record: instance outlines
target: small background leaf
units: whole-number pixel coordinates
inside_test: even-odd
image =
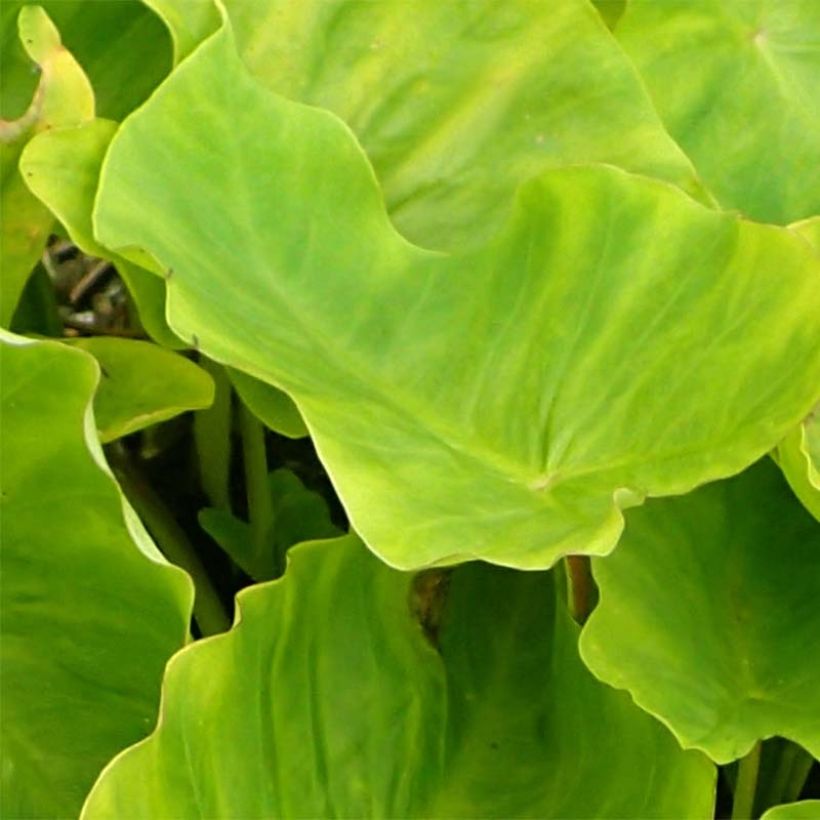
[[[282,390],[229,366],[226,370],[231,382],[245,405],[270,429],[289,438],[298,439],[308,435],[308,430],[293,400]]]
[[[100,440],[105,443],[173,417],[183,412],[208,407],[214,399],[213,379],[202,368],[180,355],[147,342],[109,337],[71,339],[66,342],[93,355],[100,365],[102,378],[94,398],[94,413]]]
[[[264,581],[278,576],[284,570],[284,559],[289,548],[300,542],[329,538],[341,533],[331,521],[327,504],[319,493],[308,490],[291,470],[279,469],[270,473],[268,480],[270,490],[272,519],[261,552],[255,544],[251,526],[224,509],[208,508],[201,510],[198,517],[202,527],[254,581]]]

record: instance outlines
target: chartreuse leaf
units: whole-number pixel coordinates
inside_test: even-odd
[[[307,436],[308,431],[294,402],[287,394],[270,385],[234,368],[227,368],[227,372],[233,386],[243,402],[268,428],[286,437],[295,439]]]
[[[111,259],[123,279],[137,307],[141,324],[153,339],[166,347],[179,348],[185,346],[168,327],[165,317],[165,285],[162,279],[102,247],[94,238],[91,217],[101,164],[118,125],[108,120],[97,119],[72,129],[51,130],[32,139],[21,155],[20,166],[26,183],[35,196],[44,203],[66,228],[72,240],[87,255]]]
[[[119,756],[103,773],[84,807],[83,818],[328,817],[710,817],[716,771],[701,754],[682,751],[665,729],[621,694],[595,681],[576,656],[577,629],[556,597],[550,573],[517,573],[475,564],[454,571],[445,605],[446,580],[423,584],[382,564],[352,536],[305,544],[293,549],[285,578],[241,592],[239,624],[227,635],[195,644],[175,656],[167,670],[160,723],[151,738]],[[440,654],[432,647],[419,621],[440,638]]]
[[[820,521],[820,404],[818,404],[803,421],[801,425],[790,432],[778,446],[775,457],[794,492],[804,505]],[[820,256],[820,217],[815,217],[789,226],[805,239]]]
[[[284,567],[284,556],[291,547],[301,542],[332,537],[341,533],[332,522],[326,502],[319,493],[307,489],[299,478],[291,470],[279,469],[270,473],[268,480],[271,502],[271,519],[264,543],[265,549],[260,551],[255,548],[253,531],[250,524],[232,515],[227,509],[211,508],[202,509],[198,516],[201,526],[232,558],[255,581],[269,580],[280,574]]]
[[[383,185],[388,209],[402,234],[427,247],[455,249],[482,243],[508,218],[517,185],[545,167],[598,160],[669,180],[692,190],[700,189],[690,163],[664,130],[635,71],[587,0],[552,0],[547,4],[521,0],[465,2],[458,0],[250,0],[228,0],[224,3],[242,59],[259,81],[288,98],[329,109],[347,123],[361,141]],[[182,21],[189,20],[191,0],[161,0],[162,7],[174,7]],[[186,36],[178,25],[176,37]]]
[[[33,342],[2,332],[0,350],[3,439],[2,458],[2,581],[0,608],[2,627],[0,692],[3,708],[2,757],[2,814],[10,818],[75,816],[101,767],[119,750],[145,736],[156,718],[164,662],[185,642],[192,601],[192,587],[183,572],[165,563],[126,504],[102,459],[88,406],[98,378],[98,367],[88,354],[55,342]]]
[[[820,816],[820,800],[808,800],[776,806],[763,813],[762,820],[817,820]]]
[[[38,131],[66,125],[73,125],[94,117],[94,96],[89,83],[79,64],[62,45],[59,32],[40,6],[28,6],[21,11],[19,17],[19,36],[29,57],[40,67],[40,82],[27,111],[17,120],[0,120],[0,205],[3,215],[0,231],[0,326],[8,327],[29,275],[41,253],[53,223],[53,216],[26,188],[18,168],[20,154],[27,141]],[[8,10],[3,10],[3,19],[8,22]]]
[[[153,9],[165,23],[170,33],[174,48],[174,62],[178,63],[192,51],[198,44],[219,27],[221,20],[216,4],[211,0],[144,0],[145,5]]]
[[[744,755],[758,739],[779,735],[795,741],[816,757],[820,756],[820,656],[808,650],[820,630],[820,527],[792,497],[775,466],[766,459],[738,477],[700,489],[685,497],[655,502],[629,514],[626,532],[614,556],[592,563],[601,598],[581,637],[581,653],[589,668],[606,683],[629,690],[638,704],[668,724],[684,746],[700,748],[721,764]]]
[[[53,20],[61,34],[64,45],[76,58],[87,74],[95,91],[99,116],[120,119],[143,101],[163,78],[171,65],[171,43],[161,21],[138,0],[117,0],[113,2],[89,2],[85,0],[42,0],[39,4]],[[13,31],[18,14],[25,6],[32,5],[26,0],[4,0],[0,9],[0,77],[0,112],[3,117],[17,117],[25,110],[37,84],[36,77],[24,52],[14,41]]]
[[[818,419],[818,409],[816,409],[803,424],[793,429],[777,447],[775,458],[793,491],[807,509],[820,521],[820,459],[818,455],[817,441],[820,437],[818,430],[820,423]]]
[[[723,206],[736,209],[753,219],[784,224],[820,213],[820,96],[817,92],[817,77],[820,70],[820,3],[814,0],[673,0],[630,2],[616,29],[619,40],[640,71],[666,126],[693,161],[703,179]]]
[[[112,248],[146,248],[169,270],[169,323],[184,338],[195,338],[209,356],[286,390],[296,401],[357,532],[389,563],[408,569],[476,557],[524,568],[546,567],[566,553],[605,554],[613,548],[622,528],[621,508],[650,495],[674,494],[740,470],[774,446],[813,406],[820,381],[820,264],[801,239],[786,230],[762,226],[705,209],[669,185],[601,166],[554,170],[527,184],[505,231],[480,250],[452,257],[409,246],[389,224],[374,178],[359,147],[340,122],[326,112],[286,101],[260,88],[244,71],[225,30],[199,48],[116,134],[105,163],[96,208],[97,239]],[[237,122],[265,122],[264,131],[235,128]]]
[[[626,7],[626,0],[592,0],[602,18],[609,28],[614,30]]]
[[[184,357],[153,344],[135,340],[110,337],[98,337],[70,340],[70,344],[92,354],[100,365],[101,377],[94,399],[94,415],[100,440],[105,443],[178,415],[186,411],[208,407],[213,400],[214,392],[213,380],[205,371]]]

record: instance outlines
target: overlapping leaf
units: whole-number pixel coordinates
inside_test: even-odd
[[[699,190],[690,162],[665,132],[635,71],[586,0],[552,0],[548,3],[483,0],[300,0],[229,0],[224,4],[243,62],[263,84],[286,97],[328,109],[345,121],[361,141],[383,186],[388,208],[401,233],[426,247],[454,249],[482,243],[507,218],[517,185],[545,167],[588,161],[606,162],[673,181],[690,190]],[[169,22],[176,40],[191,44],[191,0],[151,0]],[[198,19],[208,13],[203,2],[193,4]],[[213,19],[198,29],[200,37],[212,30]]]
[[[572,168],[547,173],[525,187],[506,231],[481,250],[449,257],[409,246],[389,225],[370,168],[348,131],[330,114],[283,100],[263,90],[243,71],[226,29],[196,51],[114,138],[103,173],[96,214],[97,237],[111,248],[145,248],[168,269],[170,324],[213,357],[293,394],[357,530],[372,548],[396,566],[415,567],[476,556],[521,567],[547,567],[564,553],[608,553],[622,529],[620,509],[649,495],[674,494],[739,470],[774,446],[812,407],[820,380],[820,276],[817,259],[795,235],[706,210],[670,186],[604,167]],[[240,124],[265,122],[263,131]]]
[[[718,762],[725,763],[745,754],[757,739],[780,735],[796,741],[816,757],[820,756],[820,658],[810,648],[820,632],[820,527],[791,496],[775,466],[766,459],[737,478],[700,489],[683,498],[656,502],[629,514],[626,532],[614,556],[593,563],[602,598],[582,634],[581,647],[586,664],[604,681],[629,690],[640,705],[666,722],[685,746],[701,748]]]
[[[113,2],[88,2],[84,0],[40,0],[39,4],[54,21],[66,47],[76,58],[88,76],[95,90],[99,115],[119,120],[144,101],[171,68],[171,44],[160,20],[138,0],[117,0]],[[6,118],[20,116],[27,106],[37,84],[37,76],[24,52],[16,42],[15,23],[22,8],[32,4],[25,0],[4,0],[0,9],[0,113]]]
[[[245,405],[270,429],[287,437],[297,439],[307,436],[308,432],[296,406],[287,394],[268,384],[233,368],[228,368],[227,372],[233,386]]]
[[[798,802],[776,806],[768,810],[763,816],[762,820],[816,820],[820,815],[820,800],[807,800]]]
[[[213,400],[214,393],[213,382],[207,373],[192,362],[177,354],[146,342],[110,337],[71,340],[70,344],[93,355],[100,365],[101,379],[94,400],[94,415],[100,440],[105,443],[173,417],[185,411],[208,407]]]
[[[165,318],[165,285],[161,278],[107,250],[94,239],[91,218],[100,169],[109,144],[118,126],[109,120],[97,119],[74,128],[50,130],[35,137],[26,147],[20,159],[20,166],[27,186],[34,194],[60,221],[79,248],[88,255],[109,258],[116,266],[138,308],[140,320],[147,333],[156,341],[168,347],[177,348],[185,346],[168,327]]]
[[[111,476],[104,469],[88,406],[99,374],[89,354],[58,343],[34,343],[3,333],[2,338],[2,557],[2,624],[0,693],[2,697],[2,812],[4,817],[75,817],[100,768],[119,750],[145,736],[156,718],[163,664],[185,640],[192,596],[190,584],[181,572],[165,564],[124,502]]]
[[[205,508],[200,511],[198,517],[200,524],[208,533],[252,579],[259,582],[280,576],[284,569],[286,552],[293,546],[301,542],[333,537],[340,534],[340,530],[332,523],[327,504],[320,494],[306,488],[298,477],[291,470],[279,469],[269,474],[267,483],[270,493],[270,520],[264,522],[263,538],[257,545],[252,526],[230,513],[227,509]]]
[[[817,92],[817,79],[820,72],[820,5],[814,0],[667,0],[640,0],[630,3],[616,30],[619,40],[638,67],[669,130],[691,158],[704,181],[724,207],[736,209],[753,219],[783,224],[820,214],[820,96]]]
[[[3,215],[0,239],[0,326],[8,327],[27,279],[44,247],[53,223],[53,216],[27,189],[18,169],[20,155],[28,140],[39,131],[65,125],[73,125],[94,118],[94,96],[86,76],[74,58],[62,45],[58,31],[40,7],[27,7],[19,15],[19,34],[29,58],[39,66],[40,76],[39,84],[27,110],[16,120],[0,120],[0,205]],[[3,9],[4,28],[3,41],[8,42],[9,9]]]
[[[711,813],[715,770],[702,755],[682,752],[665,730],[622,695],[594,681],[576,656],[576,628],[556,599],[552,576],[542,573],[522,574],[477,565],[456,569],[442,617],[442,583],[422,584],[381,564],[353,537],[297,546],[284,579],[242,592],[240,621],[230,634],[187,648],[169,664],[161,722],[154,736],[116,759],[97,783],[82,814],[86,820],[103,817],[563,817],[700,817]],[[430,636],[440,636],[441,654],[427,641],[418,618]]]

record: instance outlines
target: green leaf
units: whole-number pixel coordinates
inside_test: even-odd
[[[282,96],[330,110],[347,123],[361,141],[383,185],[388,208],[401,234],[427,247],[454,249],[482,243],[507,219],[518,184],[547,167],[593,161],[604,162],[667,179],[693,191],[700,190],[689,161],[664,130],[635,71],[586,0],[552,0],[548,4],[519,0],[465,2],[458,0],[227,0],[225,6],[241,57],[257,79]],[[179,16],[186,20],[191,0],[162,0],[162,6],[177,8]]]
[[[185,346],[168,327],[165,317],[165,284],[161,278],[109,251],[98,243],[93,236],[92,212],[100,171],[106,151],[117,129],[117,124],[100,118],[71,129],[51,130],[32,139],[23,152],[20,165],[26,183],[33,194],[46,205],[65,227],[74,243],[87,255],[109,259],[114,263],[137,307],[141,323],[149,335],[160,344],[175,349]]]
[[[807,800],[798,802],[776,806],[763,813],[762,820],[817,820],[820,816],[820,800]]]
[[[820,522],[820,459],[818,455],[820,449],[816,444],[820,436],[820,421],[818,417],[820,409],[816,409],[806,422],[792,430],[778,446],[775,459],[796,496],[816,519]]]
[[[595,6],[604,21],[611,30],[614,30],[618,22],[624,13],[626,6],[626,0],[592,0]]]
[[[146,5],[154,10],[164,22],[170,33],[174,47],[174,64],[178,63],[183,59],[202,41],[219,27],[221,20],[216,4],[210,0],[149,0],[142,0]]]
[[[292,439],[302,438],[308,435],[308,431],[298,409],[291,398],[281,390],[231,367],[226,369],[232,384],[244,404],[271,430]]]
[[[214,382],[205,371],[184,357],[150,343],[120,338],[97,337],[72,340],[68,343],[91,354],[99,363],[102,377],[94,399],[94,415],[100,440],[105,443],[169,419],[186,411],[208,407],[214,399]]]
[[[268,580],[282,574],[285,553],[293,546],[300,542],[332,537],[341,533],[331,521],[327,504],[320,494],[305,488],[300,479],[291,470],[279,469],[270,473],[268,480],[270,490],[272,519],[265,543],[265,550],[257,553],[250,524],[237,518],[225,509],[207,508],[200,511],[198,517],[200,525],[231,557],[255,581]]]
[[[125,752],[103,774],[88,799],[82,817],[392,817],[699,817],[711,815],[715,772],[702,755],[682,752],[664,729],[621,694],[595,682],[576,656],[577,629],[559,605],[550,574],[522,574],[476,565],[458,569],[453,575],[438,654],[416,619],[429,614],[443,586],[421,588],[412,577],[387,568],[350,537],[296,547],[284,579],[241,592],[239,624],[225,636],[198,643],[178,654],[168,666],[160,725],[149,741]]]
[[[100,116],[119,120],[143,102],[164,77],[171,67],[171,46],[168,34],[159,19],[138,0],[121,0],[97,2],[86,0],[40,0],[39,4],[55,22],[66,48],[75,56],[87,74],[95,91]],[[3,77],[0,93],[0,109],[3,117],[17,117],[23,112],[34,91],[37,79],[23,51],[12,42],[13,24],[19,12],[28,5],[28,0],[3,0],[0,16],[0,41],[3,45],[0,60],[0,73]]]
[[[62,45],[59,32],[40,6],[28,6],[21,11],[19,17],[19,36],[29,57],[39,65],[40,82],[27,110],[17,120],[0,120],[0,206],[3,216],[0,234],[0,325],[7,328],[29,276],[41,254],[53,224],[53,217],[27,189],[18,167],[19,158],[26,143],[36,132],[66,125],[74,125],[94,117],[94,95],[88,80],[76,60]],[[8,9],[3,9],[3,20],[8,23]]]
[[[99,371],[91,356],[58,343],[29,341],[2,332],[2,413],[3,431],[1,508],[3,524],[0,608],[2,625],[0,693],[3,706],[2,759],[3,817],[75,817],[100,768],[118,751],[145,736],[156,718],[161,677],[166,659],[185,642],[193,592],[186,575],[165,563],[126,504],[104,463],[88,408]]]
[[[820,521],[820,404],[817,404],[803,421],[799,428],[795,428],[778,446],[775,457],[794,492],[804,505]],[[807,241],[820,258],[820,216],[790,225],[790,229],[796,232]]]
[[[449,256],[409,246],[389,224],[371,169],[347,129],[331,114],[276,98],[246,75],[225,32],[200,47],[114,138],[104,170],[95,213],[98,239],[111,248],[144,248],[170,270],[168,313],[171,326],[213,358],[285,390],[295,399],[355,528],[373,550],[397,567],[412,568],[475,557],[523,568],[547,567],[567,553],[605,554],[614,547],[622,528],[621,509],[650,495],[676,494],[742,469],[776,445],[817,401],[820,376],[820,263],[795,234],[705,209],[671,186],[601,166],[567,168],[546,173],[524,187],[505,231],[476,252]],[[265,123],[264,129],[236,129],[238,121]]]
[[[817,93],[817,78],[820,67],[817,33],[820,29],[820,5],[814,0],[662,0],[629,3],[617,27],[617,36],[640,71],[666,126],[694,163],[702,177],[724,207],[735,209],[753,219],[784,224],[820,213],[820,97]]]
[[[669,725],[684,747],[700,748],[721,764],[745,755],[757,740],[777,735],[794,740],[816,757],[820,756],[820,658],[809,650],[820,631],[820,527],[793,499],[776,468],[766,459],[736,478],[703,488],[683,498],[655,502],[629,514],[626,532],[615,554],[592,564],[602,597],[583,632],[580,651],[588,667],[605,682],[629,690],[637,703]]]

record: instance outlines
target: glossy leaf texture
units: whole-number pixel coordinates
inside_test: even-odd
[[[258,80],[282,96],[330,110],[349,125],[363,145],[382,184],[389,212],[403,235],[426,247],[457,249],[482,243],[508,218],[518,184],[547,167],[593,161],[610,163],[671,181],[693,191],[701,191],[690,162],[664,130],[635,71],[587,0],[552,0],[547,4],[522,0],[379,0],[228,0],[224,4],[243,61]],[[152,0],[163,8],[177,39],[190,42],[190,0]]]
[[[556,598],[552,576],[544,573],[518,573],[477,565],[457,569],[450,579],[424,585],[379,563],[353,536],[295,547],[284,579],[241,592],[239,623],[229,634],[197,644],[178,654],[168,667],[160,726],[151,738],[119,756],[103,773],[84,808],[83,818],[324,817],[702,817],[712,812],[715,771],[701,754],[682,752],[662,726],[634,706],[626,696],[594,681],[576,655],[577,630]],[[430,637],[440,637],[440,652],[431,644]]]
[[[186,411],[205,408],[212,403],[214,395],[213,380],[204,370],[182,356],[146,342],[112,337],[96,337],[71,340],[68,344],[92,354],[100,366],[101,378],[94,399],[94,415],[100,440],[105,443],[174,417]]]
[[[141,323],[152,339],[166,347],[175,348],[184,347],[184,343],[170,330],[165,319],[165,283],[160,277],[109,251],[98,243],[93,236],[92,213],[101,164],[118,125],[108,120],[96,119],[74,128],[50,130],[35,137],[25,148],[20,159],[20,166],[26,185],[63,225],[74,243],[87,255],[109,259],[116,267],[136,305]]]
[[[817,79],[820,72],[820,5],[814,0],[638,0],[630,2],[616,29],[618,38],[639,70],[667,127],[695,164],[703,180],[724,207],[735,209],[755,220],[784,224],[820,214],[820,96],[817,92]]]
[[[0,120],[0,206],[3,216],[0,232],[0,326],[8,328],[27,280],[42,252],[54,221],[52,215],[28,190],[18,169],[20,155],[28,140],[38,131],[66,125],[75,125],[94,117],[94,95],[88,80],[76,60],[62,45],[59,33],[41,7],[32,6],[21,10],[19,17],[19,35],[28,56],[30,66],[37,65],[40,75],[39,83],[26,111],[14,120]],[[2,11],[4,23],[8,24],[8,9]],[[8,44],[8,32],[3,32],[3,43]]]
[[[114,754],[148,733],[156,718],[164,663],[185,642],[192,600],[192,587],[182,572],[165,563],[125,503],[103,461],[89,407],[99,371],[90,355],[55,342],[32,342],[2,332],[2,511],[3,527],[0,608],[2,623],[0,694],[2,698],[2,812],[4,817],[75,817],[99,770]]]
[[[669,185],[597,165],[546,172],[523,188],[513,217],[500,235],[478,250],[450,257],[408,245],[391,227],[371,170],[349,131],[331,114],[284,100],[263,89],[246,74],[225,29],[196,51],[114,137],[103,171],[94,224],[99,241],[114,249],[146,249],[170,272],[168,318],[177,334],[198,344],[209,356],[283,389],[294,397],[354,526],[371,548],[396,567],[412,568],[478,557],[522,568],[547,567],[567,553],[606,554],[622,530],[621,509],[651,495],[676,494],[740,470],[777,444],[817,401],[820,378],[820,263],[799,236],[708,210]],[[264,133],[235,125],[265,121]],[[221,195],[198,207],[216,189]]]
[[[593,564],[601,599],[582,633],[581,652],[588,667],[606,683],[629,690],[638,704],[667,723],[684,746],[702,749],[722,764],[746,754],[756,740],[778,735],[794,740],[816,757],[820,757],[820,658],[810,650],[820,629],[820,527],[792,497],[775,466],[766,459],[739,476],[695,491],[686,497],[654,502],[629,514],[626,532],[615,554]]]

